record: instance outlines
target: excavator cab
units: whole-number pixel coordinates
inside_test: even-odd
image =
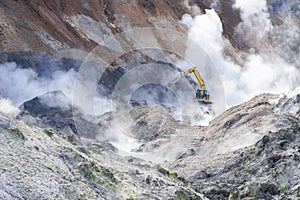
[[[196,100],[199,102],[210,103],[210,97],[207,90],[197,89],[196,96]]]

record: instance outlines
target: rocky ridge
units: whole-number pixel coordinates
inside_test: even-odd
[[[144,142],[138,150],[133,151],[125,156],[109,140],[105,141],[97,139],[87,140],[87,135],[78,135],[71,131],[71,136],[77,136],[79,140],[70,137],[66,137],[64,129],[52,129],[56,127],[37,127],[24,118],[19,121],[2,114],[0,119],[2,148],[0,152],[5,159],[0,168],[2,171],[1,198],[28,198],[53,197],[65,199],[75,198],[104,199],[144,198],[153,199],[157,198],[222,199],[244,199],[250,197],[254,198],[271,199],[287,196],[297,198],[299,194],[297,187],[299,178],[294,171],[299,169],[298,157],[299,129],[299,96],[296,92],[288,96],[282,96],[267,94],[258,96],[246,103],[233,107],[211,122],[208,127],[187,127],[179,125],[162,107],[135,107],[131,112],[136,120],[132,130],[136,138]],[[254,135],[255,140],[241,147],[235,143],[231,143],[231,148],[226,147],[222,141],[230,139],[235,140],[235,131],[241,134],[244,127],[259,129],[243,136],[245,141],[249,136]],[[94,126],[102,127],[105,120],[108,128],[111,121],[111,117],[103,116],[94,121]],[[154,162],[160,162],[163,167],[151,162],[149,155],[162,158]],[[27,110],[27,114],[36,119],[43,116],[34,115],[34,110]],[[55,118],[60,112],[55,108],[51,116]],[[206,154],[204,150],[206,145],[210,145],[211,149]],[[211,146],[211,142],[218,140],[215,146]],[[260,117],[259,123],[252,119]],[[142,148],[143,154],[138,155]],[[63,119],[68,115],[61,115]],[[149,135],[140,134],[145,132]],[[37,101],[36,97],[33,102]]]
[[[36,127],[28,122],[24,122],[13,119],[1,114],[0,119],[1,154],[2,161],[0,165],[1,174],[0,195],[1,199],[33,199],[48,198],[71,199],[133,199],[137,198],[156,199],[164,199],[162,198],[174,199],[181,198],[182,194],[183,196],[195,199],[205,199],[204,196],[194,191],[185,179],[160,167],[135,158],[127,157],[121,157],[112,151],[108,150],[100,144],[96,142],[83,146],[75,142],[61,136],[58,131],[50,129],[44,129]]]
[[[208,159],[198,159],[198,163],[206,163],[198,165],[197,172],[187,177],[197,189],[198,192],[204,193],[207,198],[212,199],[262,199],[297,199],[300,197],[299,166],[299,140],[300,128],[299,124],[290,128],[282,129],[277,132],[269,132],[254,145],[246,148],[240,149],[231,153],[221,154],[215,155]]]

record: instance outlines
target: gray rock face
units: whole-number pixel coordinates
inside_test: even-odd
[[[195,131],[195,137],[190,147],[196,150],[198,155],[202,155],[203,156],[224,153],[248,146],[256,143],[260,139],[269,131],[277,131],[282,128],[288,127],[297,123],[299,119],[296,117],[296,113],[287,113],[280,110],[282,102],[288,102],[288,99],[280,99],[279,95],[263,94],[253,98],[253,99],[248,102],[242,104],[231,108],[210,122],[209,126],[204,128],[199,131]],[[299,107],[298,104],[292,104],[296,107]]]
[[[62,136],[55,131],[47,129],[38,128],[31,124],[8,118],[0,114],[1,123],[0,134],[0,154],[1,158],[0,167],[0,199],[51,199],[55,198],[62,199],[160,199],[187,197],[193,197],[193,199],[205,199],[202,195],[196,192],[190,187],[185,179],[174,174],[162,168],[138,159],[130,159],[121,157],[112,151],[105,145],[94,142],[89,145],[83,146]],[[7,129],[7,123],[2,123],[3,119],[11,123],[11,128]],[[24,138],[16,137],[16,130],[25,137]]]
[[[67,58],[56,58],[46,53],[36,53],[31,51],[23,52],[19,51],[21,52],[0,52],[0,63],[10,62],[14,62],[19,66],[23,68],[29,68],[35,70],[39,77],[46,77],[53,73],[54,72],[59,70],[62,71],[67,71],[71,69],[78,71],[79,68],[82,61],[80,60],[73,59]]]
[[[249,198],[258,199],[280,199],[284,198],[293,199],[298,199],[300,196],[300,176],[299,161],[300,155],[299,151],[300,133],[300,126],[296,125],[291,128],[283,129],[275,133],[271,132],[266,135],[258,142],[253,146],[238,150],[230,154],[221,155],[217,155],[212,158],[215,162],[211,162],[208,166],[203,167],[200,164],[197,172],[188,178],[197,189],[197,191],[205,193],[209,199],[226,199],[230,197],[233,199],[245,199]]]
[[[266,94],[258,96],[248,102],[229,109],[217,118],[212,121],[208,127],[200,129],[189,149],[176,159],[171,166],[173,170],[186,176],[199,193],[203,193],[210,199],[299,199],[299,149],[300,129],[299,125],[300,121],[297,112],[299,108],[298,98],[298,94],[296,93],[286,96],[279,96]],[[257,134],[259,134],[259,141],[250,139]],[[240,148],[243,143],[246,147]],[[208,145],[213,145],[210,149]],[[248,142],[249,146],[244,144]]]
[[[175,134],[176,130],[179,126],[175,120],[170,115],[165,109],[159,106],[150,106],[146,107],[138,107],[131,110],[130,113],[134,122],[132,129],[132,133],[134,137],[138,139],[139,141],[146,142],[152,141],[161,138],[169,138],[170,136]]]
[[[11,125],[11,120],[9,118],[2,115],[0,115],[0,127],[5,128],[3,129],[8,129]]]
[[[299,95],[295,94],[285,96],[262,94],[243,104],[231,108],[212,121],[208,127],[188,127],[178,124],[165,109],[159,106],[146,106],[132,108],[129,113],[132,120],[129,137],[139,141],[141,145],[126,156],[120,154],[120,149],[107,139],[106,131],[114,124],[114,119],[119,113],[107,113],[98,117],[86,117],[76,121],[76,128],[71,109],[62,92],[51,92],[24,103],[22,112],[16,120],[0,114],[0,156],[7,159],[0,163],[0,197],[7,199],[29,198],[34,199],[48,198],[75,199],[85,198],[90,199],[124,199],[129,198],[164,199],[168,198],[179,199],[245,199],[279,199],[285,196],[295,199],[299,197],[299,141]],[[155,160],[173,171],[152,164],[150,160]]]
[[[78,142],[80,142],[82,138],[94,139],[97,138],[104,138],[103,133],[100,128],[98,124],[92,122],[82,117],[78,117],[75,122],[73,116],[72,109],[77,109],[72,107],[71,100],[66,97],[61,91],[53,91],[40,96],[26,102],[21,106],[22,111],[17,117],[17,118],[27,122],[29,122],[42,128],[51,128],[58,132],[62,135],[69,137],[71,137]]]
[[[83,119],[81,127],[87,134],[79,135],[71,131],[69,136],[63,127],[71,127],[72,119],[68,114],[68,110],[60,110],[48,103],[44,108],[42,98],[37,98],[28,103],[25,111],[18,117],[23,121],[15,120],[0,114],[0,156],[4,158],[0,165],[0,197],[6,199],[28,198],[33,199],[47,198],[76,199],[84,198],[93,199],[123,199],[130,198],[163,199],[169,198],[178,199],[245,199],[274,199],[286,196],[294,199],[299,197],[299,130],[299,119],[294,111],[298,106],[297,95],[279,97],[275,95],[264,94],[256,97],[250,101],[230,109],[212,121],[208,127],[188,127],[180,126],[168,113],[164,108],[157,106],[137,107],[129,111],[133,122],[131,129],[132,136],[142,142],[141,146],[129,157],[119,155],[119,150],[108,141],[93,140],[93,131],[97,129],[105,132],[112,124],[114,115],[110,112],[102,116]],[[171,171],[148,162],[148,158],[139,159],[138,152],[156,157],[173,154],[175,160],[172,164],[165,162],[161,164],[170,167]],[[245,132],[250,136],[259,132],[259,140],[249,141],[257,144],[240,149],[239,144],[231,143],[232,147],[226,148],[224,141],[234,140],[238,137],[247,139]],[[205,155],[203,153],[208,144],[216,144],[215,141],[219,141],[214,149]],[[28,122],[26,117],[30,116],[40,128]],[[58,127],[58,123],[52,124],[55,120],[65,122],[66,126]],[[293,125],[293,128],[285,128]],[[180,150],[176,149],[181,145]]]
[[[71,100],[61,91],[52,91],[54,92],[49,92],[43,95],[34,98],[30,100],[23,103],[23,113],[21,113],[21,115],[27,112],[34,118],[55,117],[59,116],[67,118],[71,118],[72,116],[72,109]]]

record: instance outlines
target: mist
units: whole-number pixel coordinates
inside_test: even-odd
[[[274,93],[287,93],[300,85],[299,78],[299,57],[291,44],[299,40],[299,28],[292,17],[287,17],[283,24],[274,26],[271,22],[267,7],[266,1],[253,1],[237,0],[233,9],[240,9],[242,22],[236,27],[236,33],[242,36],[244,41],[250,48],[248,52],[238,52],[234,55],[225,53],[231,46],[226,38],[222,36],[223,29],[220,17],[214,10],[206,10],[205,14],[200,14],[200,9],[191,6],[194,14],[199,14],[194,17],[188,14],[183,15],[181,22],[189,28],[188,35],[189,39],[201,46],[216,67],[221,78],[226,97],[225,102],[227,107],[242,103],[259,94],[267,92]],[[0,111],[16,116],[19,109],[15,107],[33,98],[52,91],[62,91],[70,101],[61,101],[65,104],[72,103],[75,80],[79,81],[77,72],[73,69],[66,71],[56,71],[40,78],[33,69],[17,66],[15,62],[0,64],[0,96],[4,98],[0,100]],[[190,83],[178,73],[174,73],[174,69],[170,67],[170,72],[162,67],[157,70],[152,66],[150,72],[147,68],[144,73],[140,70],[132,70],[126,73],[126,76],[122,77],[118,83],[121,89],[119,93],[124,100],[120,103],[123,107],[123,102],[128,103],[129,95],[134,93],[137,84],[142,85],[149,82],[164,85],[174,92],[178,99],[182,102],[180,106],[184,109],[176,111],[176,116],[182,120],[185,115],[190,116],[191,125],[208,125],[213,118],[205,108],[200,110],[198,105],[189,102],[194,96],[195,89],[190,87]],[[105,132],[108,140],[123,151],[134,149],[141,144],[126,134],[129,130],[123,133],[118,126],[111,126]],[[89,114],[101,115],[116,108],[119,102],[105,99],[100,96],[93,96],[94,105],[88,105],[79,98],[81,104],[86,105]],[[205,60],[204,56],[187,43],[186,56],[187,61],[191,57],[201,60]],[[92,90],[89,83],[84,83],[78,92],[80,97],[87,89]],[[191,66],[185,63],[179,62],[175,65],[185,72]],[[92,70],[85,73],[89,76],[82,81],[99,78]],[[138,78],[137,74],[149,74],[152,70],[160,73],[147,77]],[[151,92],[149,95],[155,104],[161,95]],[[205,66],[198,66],[201,74],[205,75]],[[54,101],[52,97],[44,100],[51,106]],[[124,120],[124,124],[132,125],[130,120]],[[208,89],[213,88],[213,85],[207,85]],[[211,78],[203,76],[204,80]],[[63,108],[63,103],[57,105]],[[122,122],[117,120],[119,126]],[[165,74],[160,70],[165,69]],[[175,85],[174,80],[179,81]],[[216,101],[224,99],[213,99]],[[216,93],[211,96],[218,96]],[[147,95],[142,92],[142,96]],[[173,73],[174,77],[169,76]],[[93,90],[90,94],[94,95]],[[130,118],[126,115],[126,119]]]
[[[12,102],[8,99],[0,98],[0,112],[10,115],[10,116],[15,117],[19,114],[20,110],[12,104]]]
[[[296,60],[284,55],[294,55],[297,53],[291,49],[289,51],[287,48],[281,49],[281,43],[275,42],[286,39],[288,41],[296,38],[300,39],[299,35],[285,38],[274,38],[275,44],[271,41],[275,31],[279,31],[283,34],[287,30],[281,30],[280,27],[275,27],[271,24],[267,10],[266,1],[253,1],[237,0],[233,8],[240,9],[242,21],[236,28],[236,32],[242,35],[246,42],[252,49],[246,53],[238,52],[237,57],[231,57],[224,54],[228,47],[228,40],[222,36],[222,24],[219,16],[213,9],[206,10],[206,14],[198,15],[193,18],[187,14],[182,17],[182,21],[189,29],[189,38],[201,46],[212,60],[218,70],[222,80],[226,98],[226,103],[227,107],[242,103],[261,93],[287,93],[300,85],[299,75],[300,75]],[[195,56],[196,51],[187,50],[186,53],[187,58]],[[288,27],[296,27],[291,20],[285,23],[290,23]],[[233,61],[242,58],[241,64]],[[199,59],[205,59],[200,57]]]
[[[39,96],[51,91],[55,91],[60,90],[70,99],[72,99],[73,87],[76,76],[76,72],[72,69],[66,72],[64,71],[56,71],[46,77],[39,77],[37,73],[33,70],[29,68],[25,69],[17,66],[14,62],[0,64],[0,96],[1,96],[10,100],[14,106],[18,106],[27,101],[37,96]]]

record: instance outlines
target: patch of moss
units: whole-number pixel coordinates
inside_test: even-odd
[[[229,198],[228,196],[228,200],[233,200],[233,193],[230,193]]]
[[[72,160],[76,162],[85,162],[86,160],[86,158],[85,158],[81,155],[78,153],[74,153],[72,156]]]
[[[300,124],[296,124],[289,128],[282,129],[277,132],[276,133],[277,137],[281,140],[294,141],[296,139],[296,135],[300,133]]]
[[[239,199],[239,197],[238,193],[232,193],[232,191],[229,195],[228,200],[232,200]]]
[[[117,186],[113,184],[109,183],[107,183],[103,186],[108,190],[109,190],[113,191],[117,189]]]
[[[52,138],[53,135],[57,133],[55,130],[51,129],[44,129],[43,131],[45,134],[51,138]]]
[[[271,169],[271,175],[274,177],[278,176],[278,169],[279,168],[275,167]]]
[[[117,179],[115,178],[113,173],[108,169],[101,166],[100,167],[98,166],[93,162],[86,162],[82,164],[78,167],[78,168],[81,173],[85,178],[94,183],[104,185],[104,187],[110,190],[115,190],[118,183]],[[103,180],[103,176],[105,177]]]
[[[181,190],[177,190],[175,193],[176,197],[177,195],[178,200],[189,200],[189,197],[188,196],[185,192]]]
[[[8,132],[16,137],[21,138],[19,139],[25,140],[26,139],[22,132],[17,128],[13,128],[13,129],[10,128],[6,130],[8,131]]]
[[[284,192],[286,190],[286,186],[285,185],[281,185],[278,189],[280,192]]]
[[[96,177],[95,173],[94,175],[93,169],[89,163],[85,163],[81,165],[78,168],[81,173],[82,173],[85,178],[91,181],[95,181]]]
[[[106,177],[110,179],[113,183],[117,183],[117,181],[113,174],[109,169],[103,168],[102,170],[102,174]]]
[[[74,198],[74,196],[76,193],[76,191],[72,189],[67,189],[64,191],[65,193],[66,198],[70,199]]]
[[[75,137],[73,136],[64,136],[63,138],[65,139],[73,145],[77,145],[75,139]]]
[[[33,126],[30,122],[26,121],[25,124],[30,127],[34,127]]]
[[[185,186],[189,186],[189,183],[185,178],[178,176],[178,174],[174,172],[171,172],[159,166],[158,171],[159,172],[164,175],[174,179],[180,182]]]

